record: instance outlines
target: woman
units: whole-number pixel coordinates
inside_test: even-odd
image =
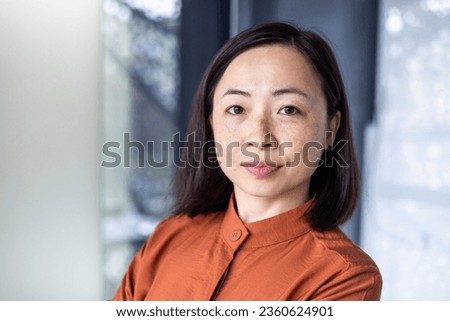
[[[349,119],[347,100],[339,70],[331,49],[318,34],[281,23],[270,23],[248,29],[230,40],[217,54],[204,75],[195,97],[188,133],[190,139],[175,181],[176,192],[175,215],[162,222],[134,258],[114,298],[118,300],[379,300],[381,291],[381,278],[378,268],[369,256],[351,242],[338,227],[351,217],[357,203],[359,187],[358,172]]]

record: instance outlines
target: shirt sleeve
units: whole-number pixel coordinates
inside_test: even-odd
[[[379,301],[381,296],[382,282],[381,276],[377,268],[370,266],[357,266],[355,267],[351,267],[327,282],[323,286],[318,289],[311,299],[319,301]]]
[[[154,275],[158,269],[158,263],[161,258],[167,251],[169,246],[167,245],[177,234],[179,230],[183,228],[179,221],[179,217],[173,216],[164,220],[160,223],[135,255],[130,264],[126,273],[123,278],[119,287],[112,299],[113,300],[121,301],[144,300],[148,290],[150,288]]]
[[[123,278],[121,283],[118,289],[112,299],[114,301],[129,301],[134,300],[135,285],[136,283],[138,271],[139,271],[142,257],[148,240],[143,244],[140,250],[136,253],[130,264],[126,273]]]

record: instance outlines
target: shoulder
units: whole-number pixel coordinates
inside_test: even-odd
[[[315,239],[322,252],[326,254],[339,262],[347,268],[362,266],[372,267],[378,270],[377,266],[370,256],[366,253],[351,240],[339,229],[335,229],[327,231],[319,232],[313,230],[312,235]]]
[[[321,232],[313,231],[312,236],[315,240],[317,248],[317,252],[320,256],[327,275],[322,288],[316,294],[315,299],[324,300],[379,300],[381,295],[382,281],[381,274],[376,264],[369,255],[356,245],[338,228],[333,230]]]

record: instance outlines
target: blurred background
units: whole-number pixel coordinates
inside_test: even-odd
[[[0,0],[0,300],[105,300],[113,295],[132,257],[160,220],[167,216],[171,202],[170,185],[178,155],[175,148],[167,143],[184,136],[191,100],[203,71],[221,45],[238,32],[257,23],[281,20],[314,30],[326,38],[336,53],[347,87],[358,154],[362,166],[363,196],[353,219],[343,227],[344,231],[377,261],[384,278],[383,300],[450,300],[450,0],[49,0]]]

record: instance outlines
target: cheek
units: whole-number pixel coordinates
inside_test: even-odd
[[[314,128],[304,128],[300,129],[298,128],[292,129],[289,130],[281,131],[278,138],[280,145],[280,149],[283,145],[286,151],[297,152],[302,151],[306,148],[307,149],[310,147],[315,147],[320,149],[324,147],[325,138],[326,134],[324,129]]]
[[[215,141],[227,139],[230,135],[229,134],[230,131],[229,126],[226,125],[224,121],[223,117],[220,117],[213,112],[211,119],[211,125],[213,133],[213,138],[214,136]]]
[[[238,156],[239,148],[239,144],[235,141],[226,142],[224,141],[216,141],[215,146],[216,156],[219,162],[221,168],[226,172],[226,170],[232,168],[237,160],[239,160],[239,154]]]
[[[227,172],[231,169],[234,162],[238,157],[239,147],[240,145],[237,139],[236,135],[233,135],[233,131],[229,130],[223,125],[215,126],[213,130],[214,136],[214,143],[216,152],[216,156],[219,162],[220,166],[227,176]]]
[[[218,148],[225,150],[229,150],[234,146],[240,142],[240,136],[236,135],[237,131],[224,119],[220,117],[213,115],[212,122],[211,121],[213,134],[215,145],[220,145]]]
[[[298,129],[288,131],[284,131],[284,135],[280,136],[279,154],[294,167],[299,165],[313,168],[317,167],[323,153],[325,138],[325,133],[324,128],[310,127],[307,129]]]
[[[239,144],[239,142],[237,139],[236,135],[233,135],[233,131],[226,130],[226,128],[218,128],[214,130],[214,142],[216,146],[216,148],[218,148],[225,151],[234,148],[232,147]]]
[[[303,152],[303,165],[307,167],[312,169],[318,167],[319,164],[323,153],[323,145],[317,142],[313,142],[306,145],[305,146]]]

